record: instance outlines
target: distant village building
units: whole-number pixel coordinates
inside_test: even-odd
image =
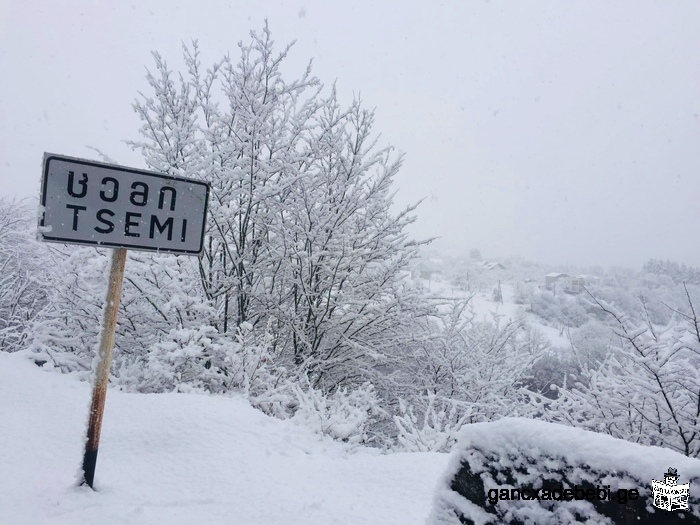
[[[555,273],[546,274],[545,279],[545,287],[549,290],[555,291],[555,288],[560,289],[567,293],[576,294],[581,293],[586,285],[596,284],[600,284],[600,278],[586,275],[574,276],[564,273]]]
[[[565,292],[575,294],[581,293],[586,283],[584,278],[579,276],[571,276],[566,282],[564,289]]]
[[[423,279],[430,280],[436,271],[425,263],[421,261],[412,268],[411,273],[413,278],[419,278]]]
[[[586,285],[599,285],[601,281],[601,278],[596,276],[588,275],[581,275],[580,278],[584,280]]]
[[[498,262],[484,262],[483,264],[483,268],[486,269],[491,270],[500,269],[505,270],[506,268],[502,263]]]
[[[562,279],[568,279],[572,277],[565,273],[550,273],[545,276],[545,287],[548,289],[553,289],[556,282]]]

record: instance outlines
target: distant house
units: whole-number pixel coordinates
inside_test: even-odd
[[[600,284],[601,280],[601,278],[596,276],[590,275],[581,275],[580,278],[582,278],[585,282],[585,284],[596,285]]]
[[[500,269],[505,270],[506,267],[501,263],[499,262],[484,262],[483,264],[483,268],[486,269],[491,270]]]
[[[586,285],[595,284],[599,284],[600,278],[593,276],[584,275],[574,276],[563,273],[551,273],[546,275],[545,280],[545,286],[548,290],[560,289],[567,293],[574,294],[581,293]],[[562,283],[561,288],[557,287],[557,281]]]
[[[545,287],[548,289],[552,289],[557,281],[561,279],[569,279],[572,277],[565,273],[550,273],[545,276]]]
[[[434,269],[429,266],[425,263],[421,261],[412,268],[411,273],[413,278],[418,278],[430,280],[433,274],[436,273]]]
[[[566,282],[564,289],[565,293],[577,294],[583,292],[583,287],[586,284],[585,279],[579,276],[571,276]]]

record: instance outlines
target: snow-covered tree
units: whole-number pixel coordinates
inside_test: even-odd
[[[211,206],[205,241],[205,254],[198,267],[202,292],[216,312],[212,322],[220,333],[229,333],[246,321],[256,330],[271,329],[275,356],[328,393],[343,385],[364,384],[399,351],[400,342],[416,316],[424,315],[415,293],[404,293],[400,272],[416,252],[404,229],[413,219],[413,206],[395,215],[391,211],[393,178],[400,166],[400,159],[392,159],[391,150],[378,148],[372,134],[373,115],[356,101],[343,110],[334,91],[321,97],[321,85],[308,69],[297,79],[288,83],[280,71],[290,47],[277,54],[267,26],[261,34],[252,33],[250,44],[240,44],[240,61],[225,57],[204,72],[196,44],[184,51],[187,73],[176,78],[160,55],[155,54],[157,74],[147,76],[154,95],[145,95],[133,105],[144,123],[141,130],[144,140],[132,145],[142,151],[149,166],[155,170],[206,180],[212,184]]]
[[[322,103],[307,150],[308,164],[304,175],[293,187],[285,199],[284,243],[280,254],[287,281],[287,297],[277,305],[276,318],[286,320],[292,336],[286,343],[295,363],[304,365],[313,381],[328,390],[347,382],[363,382],[371,378],[373,370],[396,352],[418,317],[426,314],[416,290],[404,286],[401,272],[416,254],[415,245],[408,240],[405,228],[413,220],[411,207],[394,216],[390,211],[393,178],[400,167],[400,160],[392,160],[390,149],[377,149],[371,136],[373,116],[356,101],[348,110],[342,110],[333,91]]]
[[[274,226],[283,219],[281,204],[307,161],[301,153],[312,115],[318,108],[318,80],[310,75],[310,68],[298,79],[291,82],[284,81],[280,68],[290,47],[276,54],[267,26],[261,35],[253,34],[250,44],[239,44],[240,58],[237,62],[228,55],[205,71],[202,65],[197,44],[183,50],[187,73],[175,82],[173,73],[159,54],[154,53],[157,73],[147,75],[154,97],[144,95],[133,105],[142,121],[143,142],[132,142],[132,146],[140,150],[149,166],[158,171],[203,179],[212,185],[204,255],[199,264],[200,280],[204,294],[216,307],[216,326],[224,333],[235,330],[243,322],[264,326],[268,300],[274,295],[274,288],[278,283],[279,259],[269,245],[281,243],[279,228]]]
[[[51,267],[49,250],[45,246],[36,241],[34,231],[36,222],[26,202],[0,198],[0,351],[13,352],[21,349],[26,345],[36,318],[48,304],[47,289],[50,284]]]
[[[671,278],[676,283],[685,283],[689,284],[700,285],[700,269],[688,266],[684,263],[680,264],[674,261],[650,259],[643,267],[643,271],[648,273],[666,276]]]
[[[687,303],[684,309],[675,310],[672,321],[665,327],[656,327],[643,312],[646,322],[637,322],[616,308],[602,301],[597,301],[600,308],[614,320],[618,343],[612,346],[605,360],[597,367],[585,367],[582,374],[584,380],[560,390],[560,396],[556,401],[546,404],[550,418],[636,442],[667,447],[692,457],[700,457],[700,318],[691,294],[687,292]]]

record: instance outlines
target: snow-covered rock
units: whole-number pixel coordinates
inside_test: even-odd
[[[467,425],[460,433],[459,443],[452,453],[447,470],[438,485],[428,525],[451,525],[499,523],[545,525],[580,523],[613,524],[645,524],[700,523],[700,460],[684,456],[668,449],[638,445],[604,435],[555,424],[520,418],[505,418],[496,422]],[[690,483],[690,511],[666,511],[653,507],[652,480],[664,480],[664,475],[670,467],[676,469],[679,476],[678,484]],[[540,489],[539,500],[500,500],[501,489],[507,490],[509,497],[519,495],[510,489]],[[594,496],[603,500],[587,501],[579,490],[570,501],[564,501],[559,487],[586,490],[602,488],[603,492]],[[628,501],[608,500],[608,496]],[[528,490],[528,497],[535,495]]]

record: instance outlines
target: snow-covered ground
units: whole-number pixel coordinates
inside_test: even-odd
[[[72,377],[40,370],[22,355],[0,353],[0,525],[61,524],[199,524],[292,525],[365,524],[400,525],[423,524],[429,512],[436,483],[447,466],[447,455],[434,453],[409,453],[382,455],[371,449],[349,450],[341,444],[322,439],[291,422],[272,419],[251,408],[241,399],[188,394],[129,394],[109,390],[96,473],[96,492],[74,484],[80,464],[91,386]]]

